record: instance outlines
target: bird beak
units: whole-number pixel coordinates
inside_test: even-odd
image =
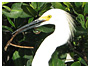
[[[23,32],[29,29],[31,29],[37,27],[38,27],[45,24],[46,23],[41,24],[42,22],[49,21],[50,20],[52,16],[50,15],[46,16],[42,16],[38,19],[37,19],[30,23],[25,25],[26,26],[23,26],[12,33],[12,34],[19,33]]]
[[[43,19],[40,20],[38,19],[31,22],[32,23],[27,24],[24,26],[23,26],[12,33],[13,34],[17,33],[16,32],[20,33],[26,31],[26,30],[34,28],[39,26],[42,22],[47,21]]]

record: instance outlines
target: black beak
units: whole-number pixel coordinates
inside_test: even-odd
[[[13,34],[17,33],[16,32],[20,33],[26,31],[26,30],[34,28],[41,24],[41,23],[45,21],[46,20],[38,20],[38,19],[30,23],[25,25],[26,26],[23,26],[12,33]]]

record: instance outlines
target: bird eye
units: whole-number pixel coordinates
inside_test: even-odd
[[[51,18],[53,16],[49,15],[48,14],[48,18]]]

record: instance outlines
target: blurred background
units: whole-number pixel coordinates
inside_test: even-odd
[[[74,38],[70,41],[72,43],[70,44],[66,43],[66,44],[60,47],[57,47],[56,51],[53,53],[52,57],[49,62],[49,65],[52,66],[87,66],[88,64],[88,3],[86,2],[2,2],[2,66],[31,66],[32,61],[36,51],[39,46],[44,39],[54,31],[54,26],[50,25],[40,27],[35,29],[31,29],[22,33],[18,34],[13,40],[12,43],[17,44],[23,46],[32,46],[35,48],[33,49],[18,48],[11,46],[9,46],[6,52],[4,49],[4,48],[6,44],[12,36],[12,32],[13,32],[17,29],[24,25],[29,23],[38,18],[46,11],[53,8],[56,8],[64,10],[70,13],[74,19],[76,27],[75,25],[76,30]],[[74,62],[69,62],[65,63],[66,58],[67,54],[68,52],[72,57],[74,60]]]

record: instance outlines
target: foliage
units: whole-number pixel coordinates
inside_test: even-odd
[[[6,53],[4,50],[4,48],[7,42],[10,38],[12,36],[11,33],[22,26],[28,23],[29,23],[34,20],[41,16],[44,12],[52,8],[55,8],[62,9],[68,12],[72,15],[75,20],[76,28],[76,32],[74,37],[71,42],[71,46],[70,44],[66,44],[63,46],[57,48],[55,52],[56,53],[53,53],[51,60],[49,62],[50,66],[87,66],[88,64],[88,3],[86,2],[29,2],[31,3],[20,2],[16,3],[12,2],[2,2],[2,29],[3,39],[2,43],[3,49],[2,51],[3,55],[2,65],[13,66],[11,65],[18,66],[30,66],[32,62],[33,58],[34,55],[37,49],[46,36],[47,36],[52,32],[54,31],[54,26],[49,25],[40,27],[41,28],[33,29],[29,30],[23,33],[18,34],[13,41],[13,43],[23,45],[33,46],[36,48],[32,49],[23,49],[17,48],[10,46],[7,51]],[[74,62],[72,62],[64,63],[64,62],[66,58],[66,53],[70,53],[74,60]],[[36,32],[40,32],[39,34]]]

